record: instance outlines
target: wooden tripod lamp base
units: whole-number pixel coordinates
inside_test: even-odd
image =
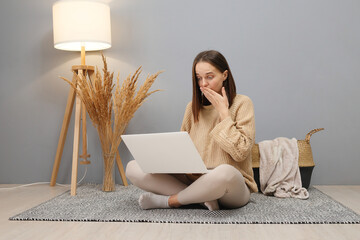
[[[71,187],[71,195],[76,195],[77,179],[77,170],[79,157],[84,158],[79,164],[90,164],[90,162],[87,158],[91,157],[87,152],[86,117],[86,110],[84,105],[82,102],[80,97],[72,87],[70,87],[68,98],[61,130],[56,154],[51,178],[50,187],[55,185],[63,151],[67,133],[72,112],[74,103],[75,103],[75,112],[74,135],[73,147],[72,164]],[[91,82],[94,78],[94,67],[92,66],[85,65],[85,50],[86,49],[82,48],[81,55],[81,61],[82,65],[76,65],[71,68],[74,73],[72,81],[76,85],[77,75],[83,75],[88,78]],[[116,157],[116,161],[124,186],[128,185],[125,175],[124,168],[118,151]],[[82,123],[82,147],[83,153],[79,156],[80,127],[80,126]]]
[[[75,102],[75,116],[74,131],[73,154],[72,158],[73,160],[72,169],[71,184],[72,194],[76,194],[77,167],[78,165],[79,153],[80,127],[82,119],[82,139],[83,153],[80,157],[84,159],[81,163],[90,164],[90,161],[86,160],[91,156],[87,153],[86,118],[86,112],[85,107],[80,98],[72,87],[70,87],[68,98],[63,121],[58,144],[57,150],[54,163],[50,185],[53,186],[55,185],[63,151],[65,142],[72,113],[74,104]],[[83,71],[91,76],[94,71],[94,66],[79,65],[81,66],[73,66],[72,69],[74,73],[72,81],[76,84],[77,75],[83,74]]]

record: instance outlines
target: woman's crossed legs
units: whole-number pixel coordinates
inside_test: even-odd
[[[185,178],[181,178],[182,175],[158,174],[148,174],[143,172],[135,160],[129,162],[126,168],[126,175],[134,185],[148,192],[141,195],[139,201],[140,205],[143,209],[160,208],[166,208],[183,205],[198,203],[202,203],[211,210],[215,210],[219,209],[218,202],[225,207],[230,208],[237,208],[245,205],[249,200],[250,196],[250,192],[241,173],[234,167],[226,164],[220,165],[212,170],[208,173],[203,175],[192,183]]]

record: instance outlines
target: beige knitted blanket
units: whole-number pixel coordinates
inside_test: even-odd
[[[259,143],[260,161],[260,183],[261,191],[266,195],[273,195],[282,198],[290,197],[302,199],[307,199],[309,195],[308,191],[302,187],[300,171],[298,165],[298,159],[299,153],[296,138],[289,139],[280,137],[272,140],[263,141]]]

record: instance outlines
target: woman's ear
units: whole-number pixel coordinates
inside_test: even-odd
[[[228,70],[225,70],[223,73],[223,81],[227,80],[228,74]]]

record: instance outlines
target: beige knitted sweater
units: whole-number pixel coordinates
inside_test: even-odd
[[[245,181],[251,191],[256,192],[258,191],[256,183],[253,177],[251,150],[255,140],[255,124],[253,104],[250,98],[244,95],[237,95],[234,99],[233,103],[229,110],[230,116],[221,121],[217,110],[211,105],[205,106],[200,110],[199,117],[199,121],[195,123],[194,121],[191,102],[187,105],[181,129],[181,131],[187,131],[200,154],[207,168],[211,169],[223,164],[228,164],[233,166],[241,172],[245,179]]]

